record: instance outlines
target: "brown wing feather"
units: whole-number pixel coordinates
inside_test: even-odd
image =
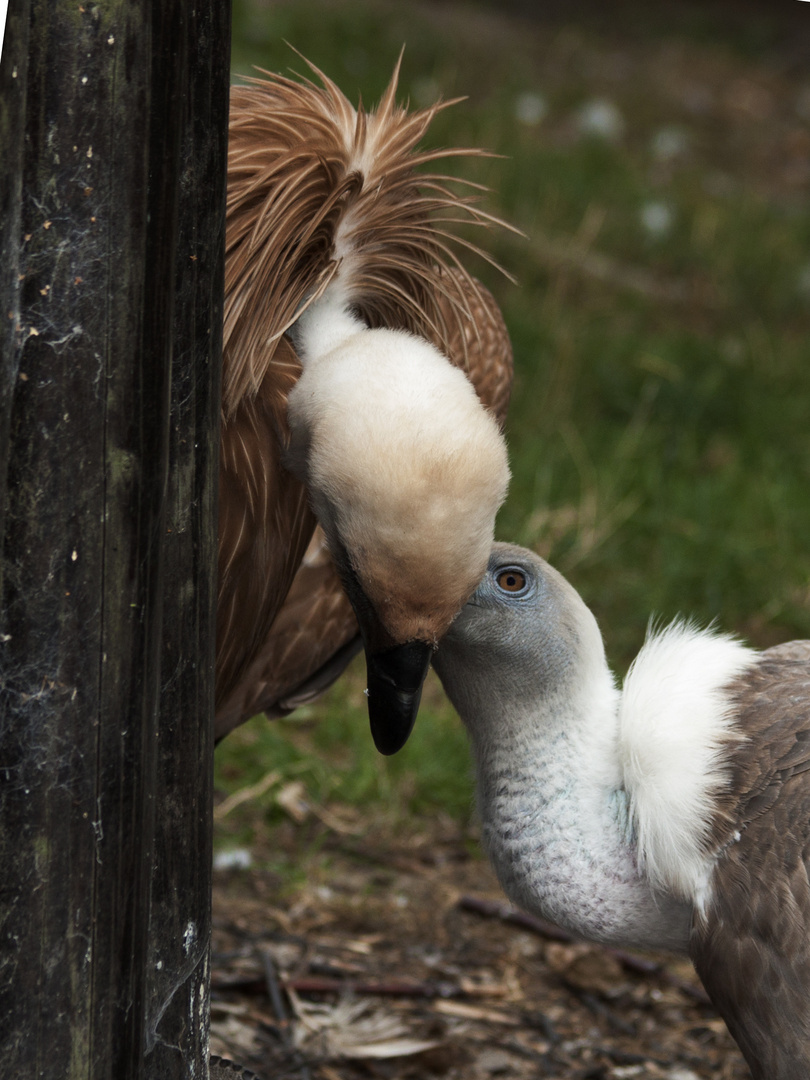
[[[219,569],[217,623],[217,708],[231,693],[261,645],[289,589],[315,526],[304,487],[281,465],[281,457],[287,440],[286,417],[286,395],[301,370],[292,347],[282,340],[272,371],[266,375],[255,397],[245,399],[221,428],[219,517]]]
[[[736,746],[730,788],[716,821],[713,839],[717,857],[713,898],[705,920],[696,918],[690,947],[694,964],[712,999],[741,1048],[756,1080],[796,1080],[810,1076],[810,781],[810,642],[794,642],[764,652],[757,666],[733,687],[742,729],[749,734],[749,740]],[[733,799],[731,790],[744,794]]]
[[[448,310],[446,320],[449,330],[446,342],[442,343],[451,362],[464,370],[473,384],[480,400],[494,414],[502,430],[505,423],[511,392],[513,376],[513,355],[510,337],[499,306],[487,288],[476,279],[454,270],[450,274],[456,278],[459,290],[464,294],[467,318],[452,321]],[[439,304],[441,308],[449,307],[449,301],[440,295]]]
[[[359,631],[354,613],[341,585],[321,530],[317,528],[283,605],[249,667],[217,712],[215,736],[221,738],[245,719],[263,711],[270,717],[285,715],[306,700],[311,700],[333,683],[360,647]]]

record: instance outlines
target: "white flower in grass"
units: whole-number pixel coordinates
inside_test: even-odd
[[[670,233],[674,224],[674,212],[669,204],[659,201],[648,201],[641,207],[640,216],[642,227],[649,236],[655,239],[661,239]]]
[[[684,154],[687,148],[688,142],[686,133],[680,128],[672,126],[667,126],[658,130],[652,138],[650,146],[653,157],[657,160],[663,162],[670,161]]]
[[[548,112],[548,105],[544,97],[536,92],[523,92],[516,98],[514,110],[516,119],[521,123],[527,126],[535,126],[542,122]]]
[[[595,99],[583,105],[579,111],[578,118],[578,125],[580,133],[584,135],[594,136],[611,141],[619,139],[623,133],[625,125],[623,115],[614,102],[606,99]]]
[[[249,850],[242,848],[236,848],[218,852],[214,855],[213,864],[214,870],[249,869],[252,864],[252,856]]]

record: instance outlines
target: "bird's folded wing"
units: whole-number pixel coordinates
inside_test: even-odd
[[[438,347],[444,349],[451,362],[464,370],[473,385],[482,404],[491,411],[503,430],[509,404],[513,378],[513,353],[510,339],[501,310],[493,296],[480,281],[455,269],[447,275],[454,278],[465,316],[453,318],[450,308],[460,303],[458,297],[451,299],[441,295],[438,301],[447,330],[446,339],[433,341]]]
[[[360,648],[359,632],[353,610],[343,590],[326,546],[322,531],[317,528],[282,607],[244,674],[217,709],[215,736],[221,738],[245,719],[263,711],[271,717],[283,716],[305,701],[311,700],[330,686]]]
[[[749,735],[748,741],[736,745],[731,778],[712,837],[717,862],[713,877],[713,895],[704,919],[695,919],[690,950],[695,967],[712,999],[744,1053],[755,1078],[810,1076],[810,880],[810,642],[794,642],[764,652],[759,663],[734,686],[741,726]]]
[[[283,603],[316,525],[302,484],[282,466],[283,448],[286,442],[286,393],[294,383],[300,369],[292,347],[283,341],[277,351],[272,373],[265,378],[256,396],[244,399],[222,427],[219,496],[219,566],[217,624],[217,710],[232,693],[265,640],[267,630]]]

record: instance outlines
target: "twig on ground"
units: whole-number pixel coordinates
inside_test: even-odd
[[[264,972],[265,988],[278,1024],[279,1029],[285,1042],[289,1044],[290,1040],[289,1035],[290,1022],[285,1008],[274,961],[267,949],[261,951],[261,955]]]
[[[261,780],[254,784],[243,788],[227,797],[221,804],[214,808],[213,815],[215,823],[221,821],[235,808],[245,802],[257,799],[281,779],[281,773],[276,770],[271,770]]]
[[[459,899],[458,904],[461,908],[488,918],[497,918],[504,922],[532,931],[549,940],[570,943],[576,939],[571,934],[551,922],[520,911],[507,903],[487,900],[466,895]]]
[[[371,981],[360,981],[352,979],[315,976],[300,976],[277,980],[278,990],[289,990],[303,994],[332,994],[362,996],[408,997],[425,999],[478,998],[488,996],[485,986],[476,992],[445,982],[420,982],[411,980]],[[250,995],[269,993],[269,981],[255,976],[228,978],[218,977],[212,976],[211,989],[218,992],[237,992]],[[276,1012],[275,1002],[271,996],[271,1002]]]
[[[302,1054],[295,1046],[292,1038],[290,1022],[284,1002],[279,979],[277,974],[274,960],[269,950],[263,949],[261,953],[266,989],[271,1005],[277,1021],[278,1029],[285,1047],[289,1051],[302,1080],[311,1080],[311,1072]]]
[[[609,949],[609,953],[615,959],[628,971],[635,974],[644,975],[651,975],[659,978],[697,1003],[705,1005],[711,1005],[710,998],[702,987],[678,976],[669,971],[664,964],[620,949]]]
[[[462,909],[489,918],[497,918],[505,922],[533,932],[549,940],[564,943],[574,943],[579,939],[553,923],[517,910],[507,903],[492,901],[465,895],[459,899],[458,904]],[[621,949],[606,948],[605,952],[618,962],[626,970],[636,975],[653,976],[676,989],[700,1005],[711,1005],[710,999],[703,988],[670,972],[664,964]]]
[[[431,998],[469,997],[468,992],[452,984],[446,983],[418,982],[409,980],[384,982],[366,982],[335,978],[302,976],[285,980],[281,983],[285,989],[291,989],[298,993],[311,994],[333,993],[363,995]]]

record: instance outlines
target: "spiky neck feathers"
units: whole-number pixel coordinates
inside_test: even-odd
[[[333,82],[311,65],[323,86],[267,73],[231,90],[223,386],[223,413],[230,417],[245,398],[256,394],[275,361],[276,345],[294,323],[303,302],[335,278],[335,270],[370,324],[403,327],[443,343],[465,333],[470,317],[468,277],[452,272],[457,262],[450,249],[456,246],[478,251],[467,239],[453,237],[446,223],[464,218],[485,226],[498,221],[476,205],[476,196],[463,194],[466,185],[434,170],[441,158],[481,154],[481,150],[419,150],[419,143],[442,104],[411,113],[395,104],[399,63],[376,110],[355,109]]]
[[[482,407],[469,380],[431,344],[405,331],[370,329],[348,311],[339,293],[315,302],[301,318],[295,336],[304,370],[289,398],[288,414],[292,436],[290,463],[306,481],[313,506],[338,561],[345,557],[394,641],[437,640],[474,589],[486,567],[496,512],[504,498],[509,475],[504,441],[493,418]]]
[[[505,888],[518,903],[541,911],[587,937],[650,947],[686,948],[691,911],[702,911],[710,898],[713,864],[708,842],[717,797],[727,780],[727,746],[737,738],[727,686],[754,662],[756,655],[732,639],[678,623],[649,638],[632,667],[621,694],[614,687],[595,620],[571,586],[537,556],[520,548],[495,545],[486,576],[438,649],[434,665],[469,731],[477,769],[481,813],[488,849]],[[498,574],[510,565],[526,572],[527,586],[520,596],[499,591]]]

